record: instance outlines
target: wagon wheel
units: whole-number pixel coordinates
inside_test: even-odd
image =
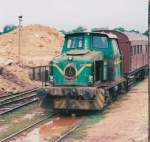
[[[118,91],[115,90],[114,87],[109,90],[109,95],[111,99],[111,103],[113,101],[116,101],[118,96]]]
[[[121,85],[123,92],[124,95],[129,89],[128,86],[127,81],[126,81],[121,84]]]
[[[108,90],[106,90],[105,93],[105,105],[107,105],[111,103],[112,101],[112,96]]]

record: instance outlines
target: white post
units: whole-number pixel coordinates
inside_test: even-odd
[[[18,16],[19,22],[19,34],[18,47],[18,62],[20,65],[20,61],[21,49],[21,29],[22,31],[21,27],[22,28],[21,24],[23,16]]]

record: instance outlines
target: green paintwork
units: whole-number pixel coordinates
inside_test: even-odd
[[[67,53],[55,58],[53,62],[53,70],[54,74],[53,75],[55,79],[54,80],[54,84],[59,85],[87,85],[89,75],[92,75],[92,65],[95,60],[103,60],[103,54],[100,52],[90,51],[83,55],[73,56],[72,54],[72,59],[70,62],[68,54]],[[64,72],[65,68],[70,64],[74,64],[77,71],[78,72],[83,68],[84,68],[78,76],[73,80],[68,80],[64,78]],[[57,68],[56,66],[57,64]],[[59,70],[58,68],[59,66]]]
[[[88,79],[89,81],[89,75],[93,75],[93,71],[92,67],[94,66],[95,61],[103,61],[103,80],[108,80],[111,74],[111,78],[115,79],[122,76],[122,58],[119,49],[119,53],[116,57],[115,54],[115,50],[114,50],[112,45],[112,41],[117,39],[110,38],[108,35],[97,33],[74,33],[76,34],[72,34],[66,35],[64,45],[62,50],[62,54],[59,56],[54,58],[52,63],[50,64],[51,68],[51,73],[50,73],[53,77],[54,83],[53,81],[54,86],[61,85],[59,86],[67,85],[78,86],[76,85],[85,86],[91,85],[89,86],[94,86],[95,84],[94,82],[90,84],[89,85]],[[91,38],[93,35],[106,36],[107,38],[108,44],[108,48],[94,48],[92,47]],[[73,36],[79,36],[83,35],[83,46],[77,49],[71,49],[67,48],[67,38]],[[65,78],[65,70],[67,66],[72,65],[73,65],[77,73],[75,77],[73,79],[69,80]],[[110,62],[113,67],[113,72],[109,73],[109,69],[110,63],[109,65]]]

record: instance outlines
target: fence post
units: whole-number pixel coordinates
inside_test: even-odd
[[[34,67],[32,68],[33,74],[33,80],[35,80],[35,68]]]
[[[41,65],[39,68],[39,80],[41,80]]]
[[[43,67],[42,69],[42,89],[43,87]]]

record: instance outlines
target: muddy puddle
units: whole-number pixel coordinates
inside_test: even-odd
[[[53,139],[59,137],[61,135],[71,127],[77,123],[81,120],[81,116],[80,118],[72,117],[58,117],[48,122],[37,128],[36,128],[30,132],[25,134],[25,133],[18,137],[10,141],[13,142],[48,142]]]

